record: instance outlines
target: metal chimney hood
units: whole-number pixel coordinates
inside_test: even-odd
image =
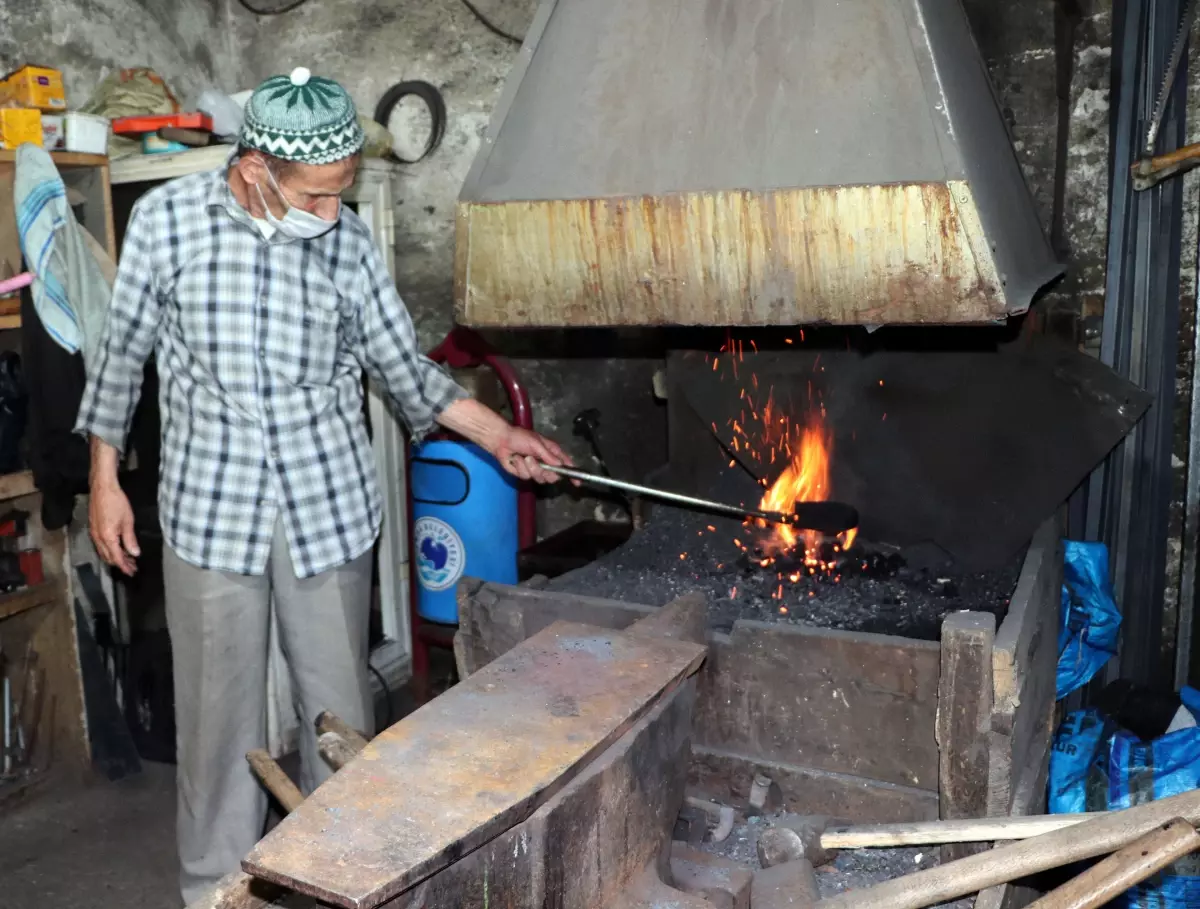
[[[586,326],[988,323],[1026,310],[1035,291],[1062,271],[1045,239],[960,0],[543,0],[459,198],[456,220],[456,303],[459,322],[477,327],[581,327]]]

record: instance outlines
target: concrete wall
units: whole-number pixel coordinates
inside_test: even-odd
[[[226,0],[9,0],[0,4],[0,68],[4,73],[28,61],[63,69],[69,105],[86,103],[97,83],[112,70],[147,65],[161,74],[183,103],[207,86],[230,90],[245,78],[244,56],[237,52]]]
[[[425,161],[404,168],[395,180],[397,281],[426,349],[437,343],[452,326],[453,207],[518,47],[486,30],[459,0],[313,0],[286,16],[255,18],[229,0],[240,38],[250,47],[255,77],[262,78],[303,65],[345,84],[362,112],[370,114],[386,89],[401,80],[422,79],[440,87],[449,109],[446,135],[438,151]],[[559,333],[496,337],[495,342],[516,357],[519,371],[529,388],[539,429],[573,446],[575,455],[585,459],[588,449],[571,436],[571,418],[585,407],[600,407],[607,425],[606,446],[615,452],[610,468],[619,475],[639,477],[665,461],[665,418],[650,393],[654,362],[644,357],[614,362],[605,356],[614,352],[612,332],[583,335]],[[584,517],[616,515],[621,510],[593,499],[562,495],[542,507],[541,530],[548,534]],[[535,12],[538,0],[478,0],[477,5],[497,26],[520,37]],[[398,133],[410,128],[418,144],[425,136],[423,116],[400,116]]]
[[[452,324],[453,205],[517,48],[486,30],[458,0],[313,0],[290,14],[254,20],[229,0],[242,38],[251,47],[256,77],[304,65],[344,82],[362,109],[370,112],[386,87],[402,79],[422,78],[442,87],[450,113],[445,143],[431,159],[406,169],[397,181],[397,257],[400,286],[426,345],[434,344]],[[665,456],[663,415],[650,393],[656,337],[636,335],[637,346],[649,356],[612,362],[600,358],[614,346],[614,333],[539,333],[534,335],[498,337],[498,343],[519,356],[518,366],[530,386],[540,428],[569,442],[571,417],[585,406],[600,407],[606,428],[605,451],[615,473],[637,476],[656,466]],[[967,9],[999,94],[1045,225],[1050,226],[1056,117],[1053,4],[1032,0],[1000,4],[987,0],[966,0]],[[1072,88],[1071,150],[1067,210],[1072,258],[1070,271],[1047,302],[1075,311],[1102,300],[1107,138],[1108,0],[1086,0],[1085,18],[1076,42],[1076,75]],[[477,6],[505,30],[522,36],[538,0],[477,0]],[[596,510],[594,500],[570,503],[559,500],[543,511],[543,530],[551,531]]]

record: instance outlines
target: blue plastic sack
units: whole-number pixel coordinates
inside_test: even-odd
[[[1116,605],[1110,580],[1106,544],[1064,541],[1064,572],[1061,600],[1056,691],[1059,700],[1089,682],[1110,658],[1116,654],[1121,615]]]
[[[1200,727],[1183,729],[1146,742],[1121,729],[1094,709],[1071,712],[1065,717],[1056,734],[1050,760],[1048,801],[1050,813],[1099,811],[1129,807],[1200,788]],[[1200,858],[1190,855],[1116,900],[1112,905],[1129,909],[1200,909]],[[1186,687],[1179,695],[1190,711],[1200,707],[1200,692]]]

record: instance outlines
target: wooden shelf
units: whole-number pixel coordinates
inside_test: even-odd
[[[51,151],[51,156],[56,165],[60,167],[102,167],[110,164],[107,155],[100,155],[61,151]],[[0,149],[0,163],[14,163],[16,159],[16,150]]]
[[[32,472],[28,470],[13,473],[0,475],[0,502],[32,494],[38,491],[33,478]]]
[[[145,182],[163,181],[205,171],[214,170],[222,166],[234,152],[235,147],[231,145],[215,145],[206,147],[171,153],[131,155],[111,161],[110,176],[112,185]]]
[[[10,618],[42,605],[55,602],[58,598],[58,587],[53,581],[45,581],[40,584],[24,588],[5,594],[0,594],[0,621]]]

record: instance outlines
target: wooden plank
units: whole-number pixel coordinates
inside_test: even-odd
[[[802,814],[820,814],[856,821],[877,823],[927,821],[938,818],[938,793],[933,790],[900,785],[783,762],[759,760],[741,753],[718,750],[693,744],[689,778],[690,789],[724,805],[745,803],[755,774],[765,774],[781,787],[785,809]]]
[[[91,753],[80,673],[74,612],[62,581],[48,582],[40,608],[28,608],[0,622],[0,639],[6,652],[16,654],[33,653],[32,670],[27,674],[32,688],[23,698],[25,703],[27,743],[35,766],[40,769],[56,766],[73,775],[86,776],[91,769]]]
[[[460,323],[478,328],[631,326],[636,325],[792,325],[814,321],[835,324],[993,321],[1006,313],[1005,293],[990,255],[972,246],[978,215],[970,186],[959,182],[680,192],[653,196],[615,196],[484,203],[459,202],[456,214],[456,316]],[[906,271],[898,278],[894,269],[897,236],[908,236]],[[804,230],[780,231],[779,224],[804,225]]]
[[[34,482],[32,472],[28,470],[7,474],[0,475],[0,502],[32,494],[37,492],[37,488]]]
[[[22,255],[17,227],[13,193],[13,182],[16,168],[12,162],[6,162],[0,157],[0,279],[11,277],[22,271]]]
[[[112,160],[110,167],[110,178],[113,185],[143,182],[154,182],[168,180],[221,167],[234,152],[234,147],[229,145],[217,145],[180,152],[154,155],[134,155]]]
[[[997,634],[993,654],[994,707],[989,764],[989,814],[1009,814],[1014,808],[1015,791],[1024,768],[1037,762],[1046,751],[1052,730],[1055,695],[1058,622],[1062,577],[1062,547],[1057,520],[1050,520],[1038,530],[1027,556],[1008,613]]]
[[[695,723],[697,745],[755,760],[802,766],[936,792],[939,754],[934,732],[939,671],[939,644],[889,636],[739,621],[730,635],[712,634],[710,658],[703,667],[700,684],[701,698]],[[656,609],[596,598],[485,583],[472,592],[460,587],[460,651],[472,672],[555,620],[569,617],[604,627],[625,628]],[[881,736],[890,742],[889,748],[878,748]]]
[[[54,605],[61,597],[62,592],[61,585],[47,581],[40,584],[18,590],[8,594],[0,595],[0,621],[14,617],[28,610],[49,604]]]
[[[1052,519],[1041,526],[1035,535],[1024,563],[1005,618],[997,631],[993,656],[995,702],[998,709],[1012,709],[1019,700],[1021,670],[1029,664],[1035,653],[1045,609],[1058,601],[1061,582],[1062,545],[1057,521]]]
[[[460,582],[457,593],[459,613],[459,639],[465,668],[473,672],[558,620],[575,621],[604,628],[624,629],[640,619],[657,612],[657,608],[524,586],[514,586],[481,582],[476,579],[465,578]]]
[[[584,625],[559,622],[521,644],[374,739],[357,759],[322,786],[251,851],[242,864],[246,872],[348,909],[371,909],[495,837],[532,813],[653,707],[659,697],[700,666],[705,648],[685,642],[642,638]]]
[[[991,662],[996,623],[992,613],[959,612],[945,616],[941,629],[940,675],[936,727],[936,738],[939,748],[939,815],[944,820],[986,816],[988,805],[989,730],[993,706]],[[981,844],[953,844],[942,847],[942,861],[949,861],[987,849]]]
[[[101,167],[107,165],[109,160],[106,155],[98,155],[74,152],[55,151],[50,154],[57,167]],[[17,153],[15,149],[0,149],[0,163],[15,163]]]
[[[713,634],[709,660],[701,676],[701,700],[695,724],[697,745],[760,760],[794,764],[928,790],[937,789],[939,759],[935,733],[940,645],[891,636],[738,620],[730,636]]]

